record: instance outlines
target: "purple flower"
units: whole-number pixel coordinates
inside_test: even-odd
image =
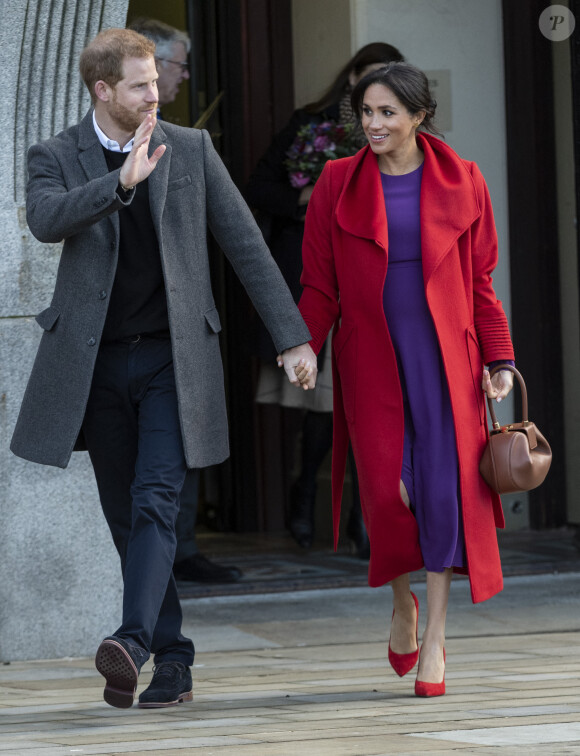
[[[293,187],[297,188],[301,188],[307,185],[310,181],[310,177],[302,172],[291,172],[289,175],[290,183]]]
[[[319,124],[309,123],[298,129],[296,136],[290,148],[286,154],[287,158],[284,162],[292,187],[301,188],[317,180],[327,159],[333,159],[355,154],[358,148],[352,141],[350,137],[352,129],[351,124],[338,124],[328,120]]]
[[[324,135],[319,135],[314,140],[314,149],[319,152],[322,152],[326,150],[331,149],[331,145],[332,143],[329,137]]]

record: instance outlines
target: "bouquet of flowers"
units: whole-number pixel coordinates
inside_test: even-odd
[[[296,188],[301,188],[311,183],[315,183],[321,173],[326,161],[353,155],[358,151],[359,147],[354,143],[353,137],[354,123],[341,124],[327,120],[319,124],[310,123],[300,128],[290,148],[286,153],[288,157],[284,164],[288,170],[290,184]]]

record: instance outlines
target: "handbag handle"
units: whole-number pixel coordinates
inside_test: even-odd
[[[526,386],[522,375],[516,368],[508,364],[501,364],[494,367],[490,372],[490,378],[496,373],[501,370],[510,370],[516,377],[520,386],[522,402],[522,423],[524,427],[528,425],[528,402]],[[493,405],[493,399],[487,396],[487,402],[494,430],[500,430],[500,424],[497,419]]]

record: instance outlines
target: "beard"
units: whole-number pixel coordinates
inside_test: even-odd
[[[109,105],[109,115],[119,128],[128,133],[134,133],[145,118],[145,114],[144,110],[134,111],[119,103],[116,92],[114,92],[112,100]],[[147,109],[151,109],[151,105],[148,105]]]

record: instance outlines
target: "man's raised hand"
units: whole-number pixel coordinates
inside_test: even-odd
[[[148,149],[152,133],[156,123],[156,116],[149,113],[136,130],[133,146],[120,171],[120,182],[123,187],[132,187],[144,180],[151,174],[166,149],[166,145],[160,145],[149,158]]]

